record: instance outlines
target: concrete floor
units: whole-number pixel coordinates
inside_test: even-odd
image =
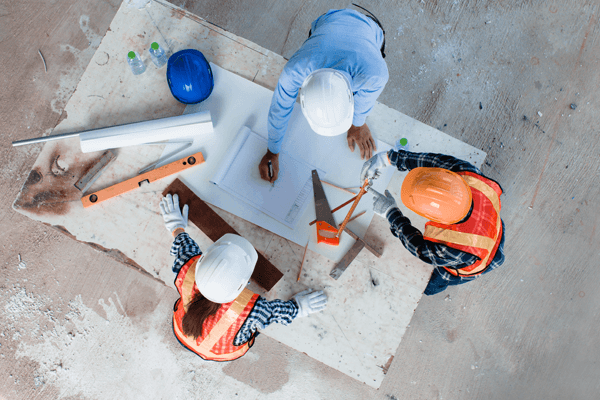
[[[114,260],[106,254],[69,238],[57,229],[32,221],[10,209],[41,147],[11,148],[12,141],[48,133],[61,118],[61,113],[121,2],[117,1],[64,0],[0,2],[0,75],[3,89],[0,106],[0,187],[0,269],[0,397],[8,399],[208,398],[445,399],[600,399],[600,318],[598,213],[600,150],[595,118],[599,115],[599,4],[591,1],[451,1],[369,2],[369,7],[386,27],[390,80],[379,101],[489,153],[484,173],[501,183],[504,189],[502,216],[507,226],[506,263],[502,268],[469,285],[452,288],[439,295],[422,299],[381,388],[377,392],[264,336],[247,356],[232,364],[203,364],[180,348],[170,332],[169,310],[177,295],[169,289]],[[226,29],[289,58],[306,37],[310,21],[329,8],[345,7],[345,2],[212,1],[180,1],[175,3]],[[46,74],[37,49],[41,49],[49,68]]]

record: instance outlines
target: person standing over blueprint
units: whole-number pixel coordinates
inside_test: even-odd
[[[347,132],[348,146],[352,152],[357,144],[363,159],[369,159],[376,149],[375,142],[365,121],[375,104],[376,100],[385,87],[389,77],[384,51],[385,44],[384,31],[376,17],[348,9],[328,11],[312,23],[309,37],[284,67],[273,95],[268,117],[268,149],[259,166],[261,178],[270,182],[277,180],[279,168],[278,159],[290,116],[299,93],[302,111],[314,131],[320,135],[333,136]]]

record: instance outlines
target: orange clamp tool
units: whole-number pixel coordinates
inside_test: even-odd
[[[370,185],[371,184],[370,179],[366,178],[359,192],[355,198],[354,202],[345,218],[335,236],[339,238],[339,236],[344,229],[346,225],[351,217],[359,202],[362,197],[367,191],[367,189]]]

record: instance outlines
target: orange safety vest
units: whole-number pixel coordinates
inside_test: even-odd
[[[456,269],[444,267],[449,273],[455,276],[474,276],[482,273],[492,261],[502,237],[502,225],[500,217],[501,202],[500,197],[502,190],[497,183],[480,175],[471,172],[464,171],[458,172],[471,188],[473,203],[473,209],[468,219],[461,223],[447,225],[429,221],[425,226],[424,239],[441,244],[478,256],[480,260],[464,268]]]
[[[198,291],[195,281],[195,274],[196,264],[200,256],[196,256],[189,260],[181,269],[176,277],[175,284],[181,296],[175,304],[173,320],[173,328],[176,337],[184,346],[206,360],[221,361],[229,361],[234,360],[244,355],[254,343],[254,337],[241,346],[234,346],[233,341],[252,309],[259,295],[245,288],[242,292],[234,301],[222,304],[216,313],[205,320],[203,324],[203,335],[196,339],[187,336],[183,333],[182,320],[187,310],[187,306],[193,297]]]

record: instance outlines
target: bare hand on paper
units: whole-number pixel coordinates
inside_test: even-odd
[[[360,150],[361,155],[361,159],[367,159],[371,158],[373,154],[376,149],[376,145],[369,129],[366,123],[359,127],[352,125],[348,131],[347,135],[348,145],[351,151],[353,152],[357,143]]]
[[[259,169],[260,175],[262,179],[271,183],[275,182],[278,178],[279,164],[279,154],[275,154],[269,151],[263,157],[259,165]],[[269,169],[269,161],[271,161],[272,176],[270,178]]]

